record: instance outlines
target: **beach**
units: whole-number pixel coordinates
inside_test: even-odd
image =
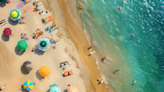
[[[48,0],[42,1],[46,9],[50,11],[49,13],[43,16],[39,15],[39,12],[33,12],[29,9],[24,15],[23,10],[27,5],[34,9],[33,1],[28,3],[18,10],[21,10],[21,15],[26,18],[22,20],[26,23],[24,24],[19,24],[13,21],[9,18],[10,10],[15,9],[17,5],[21,4],[21,1],[18,0],[11,3],[6,4],[5,6],[1,6],[0,10],[1,14],[0,19],[7,19],[7,24],[1,27],[0,26],[0,30],[4,30],[4,29],[9,27],[12,31],[13,35],[8,39],[3,35],[3,31],[1,31],[2,36],[0,40],[1,46],[0,44],[1,50],[0,55],[1,59],[0,61],[1,65],[0,70],[1,75],[0,77],[1,85],[5,83],[7,84],[7,88],[4,89],[4,92],[10,92],[14,90],[14,92],[22,92],[21,87],[22,84],[30,78],[35,84],[34,89],[29,92],[48,92],[49,88],[49,85],[53,84],[57,84],[60,88],[62,92],[66,91],[68,88],[68,83],[72,86],[76,86],[79,90],[79,92],[107,92],[108,90],[105,84],[97,84],[96,80],[101,77],[96,65],[95,60],[92,56],[88,57],[89,52],[87,49],[89,45],[84,33],[82,27],[80,28],[73,20],[67,10],[66,3],[62,0],[57,1],[53,0],[53,1]],[[52,36],[50,37],[56,39],[60,38],[61,40],[60,44],[56,45],[55,49],[52,48],[52,44],[49,49],[43,53],[34,54],[31,50],[38,43],[41,38],[47,36]],[[44,25],[41,21],[43,17],[51,15],[52,13],[55,19],[54,23],[60,28],[58,30],[51,34],[45,31],[44,31],[46,27],[53,23],[51,22]],[[27,50],[23,54],[19,54],[17,50],[17,42],[21,40],[20,37],[21,33],[27,33],[27,36],[31,39],[27,40],[28,46]],[[67,70],[73,70],[73,75],[67,77],[63,77],[62,74],[63,70],[59,67],[59,63],[63,62],[66,61],[71,61],[71,66]],[[40,80],[41,79],[39,76],[38,71],[41,66],[45,66],[49,67],[51,72],[49,76],[44,78],[42,83]],[[33,63],[33,67],[32,71],[28,74],[23,74],[22,71],[23,71],[21,67],[25,61],[29,61]],[[43,31],[43,35],[37,39],[32,39],[31,34],[38,28]],[[40,10],[44,10],[44,7],[41,7]],[[110,88],[111,92],[114,90]]]

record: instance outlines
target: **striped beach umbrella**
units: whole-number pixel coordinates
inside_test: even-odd
[[[79,92],[78,88],[75,86],[70,86],[67,91],[68,92]]]
[[[42,40],[41,38],[38,44],[40,50],[44,51],[48,49],[49,49],[50,45],[50,40],[46,38],[42,38]]]
[[[18,42],[17,46],[18,50],[24,51],[28,46],[29,45],[25,42],[27,41],[22,40]]]
[[[20,11],[18,9],[14,9],[10,11],[10,18],[14,21],[20,20],[19,19],[21,15]]]
[[[12,33],[12,30],[9,28],[5,28],[3,32],[5,36],[9,37]]]
[[[30,79],[24,83],[23,86],[25,90],[29,91],[33,89],[34,85],[34,84]]]
[[[55,84],[49,86],[50,88],[50,92],[61,92],[60,88]]]

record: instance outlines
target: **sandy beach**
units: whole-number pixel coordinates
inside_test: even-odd
[[[20,89],[22,84],[30,78],[35,83],[35,87],[31,92],[49,92],[49,85],[53,84],[57,84],[60,88],[62,92],[66,92],[69,83],[72,86],[76,86],[79,90],[79,92],[107,92],[108,90],[105,84],[98,85],[96,82],[97,79],[100,78],[100,72],[97,70],[95,60],[93,57],[88,57],[89,52],[87,49],[89,45],[86,38],[82,28],[80,28],[73,20],[68,12],[66,3],[62,0],[54,0],[50,3],[51,0],[44,0],[42,1],[45,7],[41,7],[40,10],[44,10],[46,9],[50,11],[49,13],[42,16],[37,12],[26,11],[26,14],[23,14],[23,10],[27,5],[34,9],[33,1],[25,5],[19,9],[21,11],[21,15],[26,18],[22,20],[27,24],[19,24],[13,21],[9,18],[10,10],[15,9],[17,5],[21,4],[23,2],[17,0],[13,2],[0,7],[1,15],[0,20],[5,19],[7,20],[7,24],[1,27],[0,28],[1,32],[0,47],[1,52],[0,53],[0,58],[1,56],[0,63],[0,71],[1,75],[0,77],[1,85],[5,83],[7,84],[7,88],[2,92],[10,92],[14,90],[14,92],[25,92]],[[60,44],[56,45],[52,44],[48,50],[43,53],[34,54],[31,50],[34,46],[38,44],[38,43],[41,38],[48,36],[52,36],[50,37],[56,39],[60,38],[61,40]],[[42,18],[46,16],[53,15],[55,19],[54,23],[60,28],[51,34],[45,31],[45,28],[51,24],[52,22],[45,24],[42,23]],[[19,54],[17,50],[17,42],[21,40],[20,38],[21,33],[27,33],[27,37],[31,38],[27,41],[28,47],[25,53]],[[71,66],[67,70],[73,70],[73,76],[63,77],[61,72],[67,71],[60,68],[58,64],[65,61],[71,61]],[[41,77],[39,75],[38,71],[41,66],[47,66],[50,68],[51,72],[49,76],[44,78],[43,82],[40,81]],[[32,71],[28,74],[23,74],[22,66],[25,61],[29,61],[33,63],[33,67]],[[43,35],[37,39],[32,39],[31,34],[38,28],[43,31]],[[8,27],[11,29],[14,36],[11,36],[8,40],[3,34],[3,30]],[[57,46],[54,50],[52,46]],[[113,91],[110,87],[111,92]]]

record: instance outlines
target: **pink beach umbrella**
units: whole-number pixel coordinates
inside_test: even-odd
[[[68,92],[79,92],[78,88],[75,86],[70,86],[67,91]]]

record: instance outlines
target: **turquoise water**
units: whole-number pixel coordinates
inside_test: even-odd
[[[83,2],[83,10],[81,10],[81,15],[83,26],[91,36],[96,46],[102,57],[106,55],[109,57],[105,60],[110,64],[103,64],[99,59],[98,62],[100,67],[100,71],[104,74],[109,85],[113,87],[117,92],[164,92],[164,33],[164,0],[125,0],[125,4],[120,0],[78,0],[78,3]],[[117,69],[121,70],[115,74],[111,73]],[[118,6],[122,6],[122,11],[118,11]],[[132,86],[133,80],[137,80],[136,84]],[[135,37],[132,37],[132,34],[135,34]]]

